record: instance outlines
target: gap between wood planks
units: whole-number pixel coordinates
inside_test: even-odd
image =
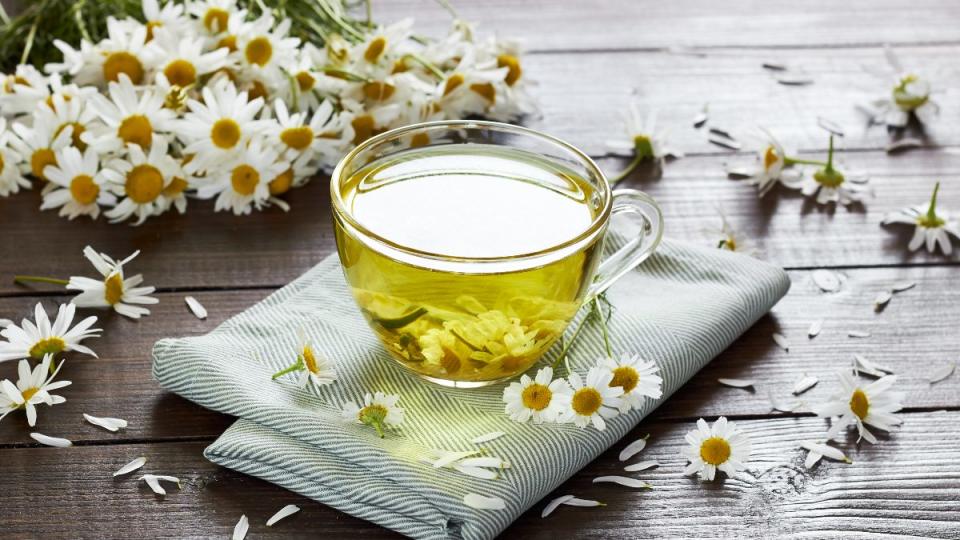
[[[687,47],[677,48],[666,46],[615,47],[538,49],[529,49],[524,51],[524,55],[573,54],[612,53],[630,53],[671,54],[687,56],[708,55],[712,51],[721,51],[768,50],[772,51],[785,50],[870,49],[881,48],[885,45],[890,45],[894,47],[947,47],[960,45],[960,40],[942,40],[930,42],[908,41],[891,43],[883,41],[877,42],[867,42],[844,44],[783,44],[761,45],[696,45]]]

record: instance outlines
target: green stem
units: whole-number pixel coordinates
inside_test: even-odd
[[[637,153],[627,166],[617,174],[609,179],[609,183],[613,186],[631,174],[643,160],[644,156]]]
[[[20,62],[22,64],[26,64],[28,60],[35,38],[38,27],[40,22],[39,16],[34,22],[30,28],[28,35],[25,42],[23,51]]]
[[[929,223],[936,223],[938,220],[938,218],[935,211],[939,187],[940,187],[940,182],[938,181],[935,186],[930,202],[927,213],[927,219]]]
[[[282,376],[293,372],[300,371],[305,367],[302,357],[298,357],[297,362],[290,366],[273,374],[272,376],[272,380],[276,380],[278,378]]]
[[[571,346],[572,346],[583,327],[585,322],[589,318],[589,314],[581,319],[571,336],[570,340],[565,342],[563,347],[560,353],[552,365],[552,369],[556,370],[567,354]]]
[[[612,359],[612,351],[609,338],[607,323],[601,309],[599,302],[599,298],[595,297],[593,300],[593,306],[595,315],[599,320],[601,326],[607,357]]]
[[[833,164],[834,142],[833,144],[834,138],[831,133],[829,140],[828,159],[825,165],[824,171],[828,173],[832,173],[833,169],[832,162]]]
[[[804,164],[813,165],[825,166],[828,164],[822,161],[803,159],[799,158],[795,158],[784,156],[784,165]]]
[[[441,81],[445,78],[445,74],[435,65],[416,53],[408,53],[403,57],[410,58],[425,68]]]
[[[339,76],[349,81],[356,82],[370,82],[371,79],[342,69],[330,66],[325,66],[321,68],[324,74],[331,76]]]
[[[448,0],[436,0],[443,8],[449,12],[453,19],[458,20],[459,17],[456,11],[453,7]]]
[[[372,30],[374,27],[372,16],[372,6],[370,0],[365,0],[366,24],[367,28]]]
[[[15,275],[13,281],[17,283],[23,284],[33,282],[46,283],[58,285],[66,285],[70,282],[68,280],[53,278],[39,276],[23,275]]]

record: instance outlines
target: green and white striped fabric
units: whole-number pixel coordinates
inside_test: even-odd
[[[615,352],[637,353],[659,365],[664,382],[664,398],[608,421],[606,430],[580,429],[571,424],[517,424],[504,415],[503,384],[480,389],[450,389],[427,383],[393,363],[364,321],[350,295],[335,256],[330,257],[287,286],[204,336],[161,340],[154,348],[154,374],[163,386],[203,406],[240,418],[204,452],[210,461],[278,484],[335,508],[415,538],[491,539],[540,499],[612,445],[769,310],[789,289],[789,280],[783,270],[744,256],[665,241],[653,257],[615,284],[607,294],[616,311],[609,325]],[[432,449],[472,450],[472,439],[497,430],[507,435],[481,446],[491,455],[507,459],[512,465],[497,480],[482,480],[418,461]],[[337,361],[338,381],[319,390],[298,388],[291,377],[271,382],[271,374],[288,365],[298,345],[297,328],[303,328],[321,353]],[[371,427],[341,421],[340,405],[374,391],[399,394],[407,415],[401,428],[380,439]],[[588,324],[572,351],[571,368],[582,373],[604,352],[599,330]],[[468,492],[504,499],[506,510],[474,510],[462,502]]]

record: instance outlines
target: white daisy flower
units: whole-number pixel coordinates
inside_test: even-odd
[[[116,206],[104,213],[114,223],[136,216],[135,225],[140,225],[150,216],[161,214],[171,206],[165,199],[164,190],[170,186],[179,169],[179,164],[168,152],[168,143],[165,137],[154,134],[148,154],[137,144],[128,144],[125,158],[110,160],[102,172],[109,182],[107,185],[121,200]]]
[[[599,366],[610,371],[613,376],[608,386],[619,387],[623,390],[619,412],[625,413],[632,409],[640,409],[646,399],[659,399],[662,395],[662,378],[658,375],[659,369],[653,361],[645,361],[637,354],[623,355],[619,360],[611,358],[604,358],[597,362]]]
[[[192,34],[192,32],[186,32],[188,21],[184,15],[184,8],[183,4],[173,1],[167,0],[161,8],[159,4],[159,0],[143,0],[141,1],[146,30],[146,40],[149,41],[153,39],[156,31],[161,28],[171,32],[186,36]]]
[[[676,158],[683,157],[682,151],[671,148],[668,140],[669,134],[664,130],[659,129],[657,125],[657,111],[653,109],[644,112],[636,100],[632,100],[625,115],[625,138],[606,142],[607,146],[613,154],[633,156],[632,161],[619,173],[610,178],[610,183],[615,183],[625,178],[642,162],[647,159],[651,159],[661,163],[668,155]]]
[[[20,90],[38,89],[47,87],[47,77],[34,66],[30,64],[18,64],[13,73],[0,75],[0,96],[4,97],[16,93]],[[5,113],[27,113],[32,111],[32,108],[23,110],[14,110],[5,109]]]
[[[137,319],[151,312],[142,305],[157,304],[159,300],[149,295],[156,291],[152,286],[142,287],[143,278],[140,273],[125,279],[123,266],[136,257],[140,251],[135,252],[124,260],[116,261],[105,254],[96,252],[91,246],[85,246],[83,254],[93,265],[103,278],[103,280],[71,276],[66,289],[82,291],[70,302],[80,307],[111,308],[120,314],[133,319]]]
[[[720,237],[716,244],[716,248],[741,253],[750,256],[756,256],[757,250],[751,246],[751,244],[746,241],[745,237],[736,232],[729,222],[725,213],[722,209],[718,208],[717,210],[721,220],[721,227],[718,234],[714,233],[713,234]]]
[[[24,158],[11,146],[17,135],[7,129],[7,119],[0,115],[0,198],[19,192],[20,188],[30,188],[31,182],[24,177],[19,165]]]
[[[570,405],[572,390],[568,382],[562,378],[553,380],[553,368],[548,366],[539,370],[534,378],[526,374],[522,375],[518,382],[513,382],[503,390],[503,400],[506,404],[505,411],[512,420],[523,423],[531,419],[536,425],[545,422],[555,422],[565,414]]]
[[[288,168],[270,181],[268,187],[272,202],[278,202],[277,197],[284,194],[294,187],[299,187],[303,185],[312,177],[317,174],[319,167],[312,161],[308,155],[301,155],[292,162]]]
[[[391,25],[378,27],[375,31],[370,32],[363,41],[353,46],[352,50],[332,51],[330,45],[326,45],[332,65],[339,66],[346,64],[348,59],[354,61],[350,69],[361,75],[376,79],[387,72],[405,68],[405,66],[397,66],[397,62],[404,58],[412,50],[409,45],[413,30],[413,18],[405,18]]]
[[[311,382],[317,387],[325,386],[331,384],[337,380],[337,376],[333,362],[323,355],[316,353],[310,340],[302,328],[297,330],[298,340],[299,341],[297,359],[293,365],[278,372],[271,376],[273,380],[288,373],[299,372],[299,385],[305,387]]]
[[[598,367],[591,367],[587,373],[585,383],[579,374],[572,372],[568,378],[573,391],[570,401],[570,405],[561,421],[571,421],[579,427],[583,428],[592,423],[595,428],[601,431],[606,427],[605,420],[619,415],[618,410],[622,405],[623,388],[619,386],[609,386],[614,376],[610,370]]]
[[[842,390],[829,401],[811,408],[818,416],[832,418],[832,424],[827,434],[827,439],[834,439],[850,425],[856,425],[860,438],[876,444],[877,438],[867,429],[868,425],[888,432],[903,422],[891,413],[901,410],[901,394],[887,391],[896,383],[897,375],[887,375],[865,386],[860,386],[851,373],[843,372],[838,374]]]
[[[362,407],[353,402],[345,403],[342,410],[342,416],[345,421],[369,425],[375,429],[380,437],[384,437],[386,428],[400,425],[404,418],[404,410],[396,405],[399,399],[398,395],[375,392],[374,394],[366,393],[364,399]]]
[[[64,54],[63,63],[48,64],[45,69],[52,73],[67,73],[72,76],[72,81],[81,86],[94,85],[102,88],[108,82],[117,81],[121,73],[126,74],[135,85],[146,83],[146,75],[154,60],[154,49],[147,44],[147,27],[133,20],[118,20],[113,17],[106,17],[107,37],[94,45],[83,39],[79,50],[60,40],[55,40],[54,45]]]
[[[67,128],[71,127],[71,144],[82,151],[86,150],[91,135],[102,127],[96,112],[88,106],[85,98],[78,96],[68,99],[61,95],[54,94],[52,98],[52,108],[57,126],[54,132],[55,136]]]
[[[88,215],[95,220],[99,215],[101,205],[113,205],[116,201],[115,196],[102,186],[107,182],[100,168],[99,156],[95,148],[88,148],[82,154],[77,148],[70,146],[56,153],[57,164],[45,167],[44,173],[50,183],[50,189],[44,191],[41,210],[60,208],[59,215],[71,220],[81,215]]]
[[[802,182],[802,171],[792,165],[805,162],[788,157],[784,148],[774,136],[764,128],[760,128],[761,134],[761,141],[757,149],[757,159],[755,167],[745,171],[728,171],[732,174],[746,176],[751,184],[757,185],[759,196],[764,197],[778,182],[790,189],[800,189]]]
[[[344,137],[355,146],[375,135],[388,131],[400,115],[402,109],[396,104],[386,105],[370,109],[364,107],[356,101],[343,101],[345,112],[344,120],[349,119],[349,123],[344,126]]]
[[[57,118],[52,109],[43,107],[35,109],[31,128],[19,122],[12,122],[11,127],[17,138],[10,138],[9,142],[26,163],[25,171],[30,173],[37,179],[45,181],[44,170],[48,165],[57,165],[55,153],[72,144],[72,136],[73,128],[69,126],[60,130]]]
[[[212,36],[220,34],[226,30],[227,26],[227,22],[231,15],[238,12],[236,4],[236,0],[198,0],[188,4],[187,9],[190,14],[197,18],[200,31]]]
[[[50,392],[70,385],[72,381],[62,381],[52,382],[63,365],[63,361],[54,369],[51,365],[53,354],[45,354],[42,361],[35,366],[31,372],[28,360],[24,359],[19,362],[18,369],[18,379],[16,386],[8,380],[0,381],[0,389],[9,402],[8,409],[0,415],[0,419],[11,411],[17,408],[25,408],[29,427],[36,426],[36,405],[45,404],[52,406],[67,401],[62,396],[49,394]]]
[[[690,463],[684,471],[684,475],[698,474],[700,478],[710,481],[714,480],[718,469],[731,477],[737,472],[744,469],[751,452],[751,443],[748,435],[724,417],[721,417],[710,427],[704,419],[698,419],[697,429],[690,432],[684,437],[690,446],[683,449],[682,454]]]
[[[950,235],[960,240],[960,225],[946,211],[936,212],[936,205],[940,182],[937,182],[929,203],[926,207],[921,205],[905,208],[884,217],[881,225],[900,224],[915,225],[914,234],[908,246],[909,250],[914,251],[925,245],[928,252],[934,253],[939,246],[944,255],[950,255],[952,251],[952,242]]]
[[[346,141],[342,140],[343,122],[339,116],[334,114],[333,107],[329,100],[325,100],[313,114],[308,124],[306,112],[290,114],[283,100],[274,101],[275,121],[264,134],[272,141],[284,149],[284,155],[291,160],[305,156],[309,161],[318,157],[326,162],[334,161],[346,151]]]
[[[76,308],[74,304],[61,304],[55,321],[51,324],[42,304],[38,303],[35,308],[35,323],[26,319],[22,320],[21,325],[11,324],[0,330],[0,335],[8,341],[0,342],[0,362],[11,360],[29,358],[40,360],[47,354],[55,355],[63,352],[74,351],[96,357],[94,351],[80,343],[86,339],[92,337],[99,337],[101,329],[91,328],[98,318],[95,316],[87,317],[71,328]]]
[[[481,114],[496,103],[498,86],[505,87],[504,79],[509,75],[509,68],[499,68],[494,65],[482,66],[477,64],[475,52],[468,49],[460,61],[434,89],[434,103],[451,118],[460,118],[475,114]]]
[[[52,95],[61,94],[67,99],[80,95],[87,96],[92,93],[96,93],[96,89],[92,87],[86,87],[82,90],[74,84],[64,85],[60,74],[53,74],[49,78],[40,73],[36,68],[28,64],[22,64],[17,66],[15,74],[5,76],[0,91],[0,104],[5,114],[10,115],[30,114],[42,103],[52,107]]]
[[[219,169],[211,172],[211,182],[200,186],[197,191],[198,197],[205,199],[216,197],[215,211],[230,210],[236,215],[250,214],[252,208],[261,209],[269,203],[270,197],[269,184],[290,168],[290,164],[280,159],[279,152],[272,146],[264,143],[262,138],[256,137],[245,148],[241,149],[236,157],[229,162],[221,165]]]
[[[906,126],[912,113],[921,124],[929,124],[937,118],[940,108],[931,98],[931,86],[929,81],[904,69],[897,55],[889,45],[885,45],[885,56],[894,73],[893,87],[888,97],[873,101],[869,110],[873,121],[897,128],[902,128]]]
[[[227,60],[228,50],[224,48],[219,48],[209,52],[204,52],[205,39],[198,36],[186,36],[178,34],[174,31],[165,27],[156,30],[154,42],[157,48],[157,56],[156,69],[163,73],[169,84],[181,87],[187,87],[195,84],[198,78],[221,69],[228,65]]]
[[[109,98],[102,94],[97,94],[90,99],[90,106],[99,116],[105,125],[104,129],[90,138],[90,143],[101,153],[121,151],[127,144],[135,144],[145,149],[150,147],[157,132],[166,131],[172,127],[171,122],[175,116],[174,112],[164,107],[164,95],[149,89],[143,90],[138,99],[138,90],[125,74],[121,74],[118,82],[112,82],[108,84]]]
[[[284,19],[276,26],[272,16],[268,13],[249,23],[245,31],[237,36],[237,47],[236,56],[239,60],[241,73],[250,77],[270,83],[269,87],[273,89],[279,86],[279,82],[284,80],[285,76],[282,67],[290,64],[296,57],[300,39],[288,36],[291,24],[290,19]]]
[[[320,86],[326,78],[317,68],[309,54],[301,52],[293,63],[287,66],[284,71],[291,77],[289,84],[281,86],[283,92],[280,98],[282,101],[292,103],[296,111],[302,112],[315,110],[321,104]]]
[[[869,179],[864,175],[860,174],[843,173],[834,166],[833,161],[834,148],[833,143],[833,137],[831,134],[827,161],[824,167],[802,181],[801,191],[805,197],[815,197],[818,204],[838,203],[846,205],[862,201],[873,193],[866,186]]]
[[[222,80],[212,86],[208,85],[203,88],[203,103],[191,99],[186,103],[190,110],[179,124],[178,131],[189,143],[183,150],[184,154],[196,155],[186,166],[188,172],[203,170],[213,164],[218,170],[225,159],[233,158],[245,145],[250,138],[267,127],[269,123],[255,118],[263,105],[263,99],[259,98],[248,101],[246,92],[238,92],[236,87],[227,80]]]

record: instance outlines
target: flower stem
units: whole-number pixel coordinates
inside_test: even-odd
[[[636,153],[631,161],[627,166],[614,176],[609,179],[609,184],[614,185],[621,181],[632,173],[643,160],[644,156],[638,153]]]
[[[828,160],[824,167],[824,171],[828,173],[833,173],[833,165],[834,143],[834,137],[831,133],[829,139]]]
[[[595,297],[593,300],[593,310],[600,323],[606,351],[607,357],[612,359],[612,352],[606,320],[602,312],[599,302],[599,297]]]
[[[290,366],[284,369],[279,371],[272,375],[272,380],[276,380],[278,378],[282,376],[293,372],[300,371],[305,367],[302,357],[298,357],[297,362]]]
[[[821,161],[796,158],[785,156],[784,159],[784,164],[786,165],[803,164],[824,166],[827,165],[826,163]]]
[[[414,61],[432,73],[437,79],[442,80],[445,78],[445,74],[436,65],[422,57],[420,54],[410,52],[404,55],[405,58],[408,58]]]
[[[70,282],[67,280],[40,276],[22,275],[14,275],[14,283],[18,283],[23,284],[31,282],[48,283],[58,285],[66,285]]]
[[[940,187],[940,182],[938,181],[935,186],[930,202],[927,213],[927,220],[931,223],[935,223],[938,219],[935,211],[939,187]]]

